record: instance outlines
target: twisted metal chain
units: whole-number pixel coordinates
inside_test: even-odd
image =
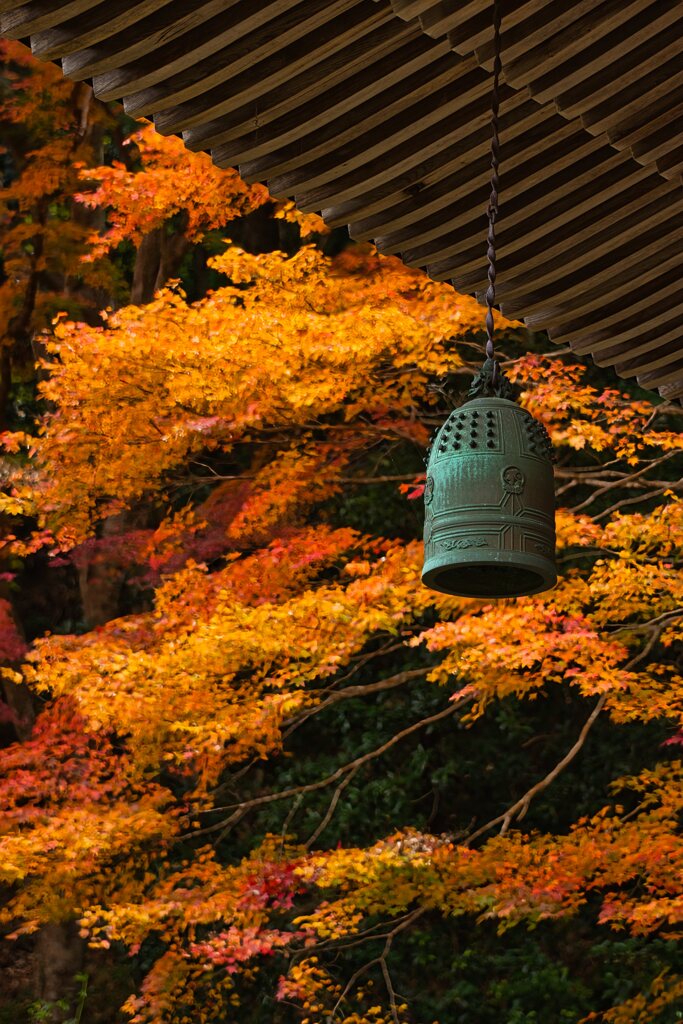
[[[486,320],[487,339],[486,348],[486,355],[488,359],[494,360],[494,320],[493,311],[496,299],[496,238],[495,227],[498,214],[499,190],[499,158],[500,154],[499,137],[499,89],[502,66],[500,37],[501,23],[501,0],[493,0],[493,36],[494,48],[493,83],[491,101],[491,190],[487,213],[488,220],[487,251],[489,284],[486,294],[487,309]],[[498,377],[498,363],[494,361],[492,383],[496,385]]]

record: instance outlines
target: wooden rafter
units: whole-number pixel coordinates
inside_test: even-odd
[[[303,210],[321,212],[330,225],[349,223],[352,238],[374,239],[380,251],[393,253],[462,290],[482,294],[486,281],[484,245],[489,153],[488,117],[492,59],[491,0],[181,0],[0,0],[1,33],[28,41],[40,58],[60,60],[66,76],[91,81],[99,98],[121,100],[130,115],[151,117],[162,134],[179,133],[191,150],[208,150],[218,166],[236,166],[248,181],[264,181],[275,195],[292,197]],[[550,337],[669,397],[683,396],[683,293],[678,285],[683,267],[683,141],[679,127],[683,113],[683,5],[673,0],[504,0],[502,45],[504,73],[501,114],[502,169],[498,289],[503,312],[549,332]]]

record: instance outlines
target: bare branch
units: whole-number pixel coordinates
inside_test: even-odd
[[[644,648],[629,661],[628,668],[630,669],[648,657],[659,638],[663,629],[667,626],[667,620],[654,626],[651,631],[651,634]],[[668,621],[673,621],[673,619],[669,619]]]
[[[595,476],[601,480],[608,478],[616,479],[622,481],[633,476],[632,472],[607,468],[621,460],[613,460],[604,464],[597,462],[591,466],[570,466],[564,465],[555,467],[554,476],[564,478],[571,478],[584,476],[588,478]],[[676,456],[681,454],[677,451],[673,451],[649,460],[641,460],[639,461],[650,470]]]
[[[330,705],[340,701],[369,695],[375,693],[395,688],[413,680],[426,676],[430,670],[428,667],[401,672],[374,683],[349,686],[333,693],[319,704],[303,713],[297,718],[282,736],[286,738],[305,721],[314,715],[319,713]]]
[[[624,499],[616,503],[607,509],[595,516],[593,520],[598,521],[609,516],[615,511],[623,507],[638,503],[642,503],[651,499],[659,496],[668,490],[675,491],[683,489],[683,481],[681,482],[672,482],[647,493],[628,499]]]
[[[412,482],[418,477],[424,477],[425,473],[417,470],[413,473],[389,475],[340,477],[336,478],[339,483],[354,484],[374,484],[394,482]]]
[[[305,847],[309,849],[324,831],[332,818],[342,792],[351,782],[359,769],[353,769],[347,775],[339,784],[335,790],[332,798],[325,815],[313,833],[305,843]]]
[[[352,676],[371,659],[390,653],[403,648],[403,642],[386,646],[361,657],[346,675],[337,680],[324,690],[316,691],[316,694],[332,692],[333,696],[307,709],[291,719],[282,734],[282,738],[286,739],[307,720],[319,713],[330,704],[398,686],[422,675],[426,675],[429,669],[415,670],[390,677],[377,683],[364,686],[347,687],[337,693],[332,689]],[[255,757],[244,765],[216,790],[214,794],[229,792],[239,780],[257,764],[261,763],[261,758]],[[199,810],[195,813],[212,813],[212,808]]]
[[[584,725],[576,741],[567,753],[546,776],[532,787],[518,800],[504,812],[484,825],[467,838],[466,842],[471,843],[483,834],[502,823],[500,834],[505,834],[516,816],[518,822],[525,816],[534,797],[547,788],[580,752],[591,729],[605,705],[609,694],[602,694]],[[676,610],[661,615],[647,623],[642,625],[652,627],[652,634],[644,648],[625,665],[625,670],[630,671],[641,661],[649,655],[661,632],[669,622],[683,614],[683,610]],[[631,628],[626,625],[616,632]]]
[[[467,839],[467,843],[472,843],[483,834],[502,823],[500,834],[505,835],[514,819],[521,820],[527,812],[534,797],[546,789],[571,762],[575,758],[582,748],[589,732],[606,703],[607,695],[603,694],[599,699],[572,747],[547,775],[533,786],[520,798],[505,811],[482,826]]]
[[[229,818],[200,830],[183,835],[178,838],[188,838],[211,833],[222,830],[220,839],[245,816],[249,810],[291,797],[317,791],[337,782],[346,774],[381,756],[399,742],[419,730],[444,719],[453,714],[463,706],[473,701],[474,697],[469,695],[460,700],[451,702],[448,707],[403,729],[377,748],[362,755],[338,769],[330,775],[315,782],[294,787],[274,793],[264,794],[246,801],[213,810],[234,810]]]
[[[638,470],[625,476],[621,479],[614,480],[600,487],[588,498],[571,509],[575,513],[581,511],[605,493],[617,487],[624,487],[643,476],[651,470],[653,466],[662,463],[679,452],[669,452],[653,463],[650,463]],[[671,484],[665,482],[664,489]],[[637,498],[630,500],[635,501],[641,500]]]
[[[370,961],[357,970],[349,979],[333,1008],[329,1020],[334,1021],[334,1020],[341,1005],[358,980],[375,966],[379,964],[381,959],[379,957]]]
[[[400,1024],[396,999],[396,994],[393,985],[388,967],[386,956],[389,948],[390,939],[388,939],[383,953],[380,958],[380,964],[389,1000],[390,1007],[394,1024]]]
[[[427,674],[430,669],[411,670],[388,677],[373,684],[359,685],[345,688],[337,692],[332,688],[352,676],[365,664],[373,658],[403,648],[403,644],[394,644],[363,657],[347,675],[338,680],[325,690],[316,692],[331,692],[331,696],[291,719],[282,734],[283,740],[288,738],[291,734],[308,720],[319,713],[331,704],[344,700],[394,688]],[[257,764],[261,763],[261,758],[255,757],[231,776],[229,780],[218,788],[215,793],[229,792],[235,784]],[[199,810],[195,813],[212,813],[212,808]]]
[[[365,942],[382,938],[386,939],[382,954],[361,967],[349,979],[331,1012],[330,1019],[334,1020],[339,1009],[346,997],[360,978],[375,966],[380,966],[386,987],[393,1019],[396,1024],[400,1024],[395,991],[388,971],[387,960],[394,937],[400,932],[404,930],[426,913],[426,908],[417,908],[402,919],[388,934],[368,937]]]
[[[284,845],[289,828],[294,817],[304,798],[304,794],[299,794],[293,802],[291,807],[285,819],[281,832],[282,845]]]
[[[392,925],[396,925],[405,921],[412,920],[415,914],[414,910],[405,913],[392,921],[382,921],[375,924],[362,931],[354,933],[352,941],[346,941],[336,938],[330,938],[304,946],[300,951],[301,955],[310,955],[311,951],[317,953],[332,948],[334,952],[357,947],[369,941],[385,940],[392,929],[388,932],[379,930]]]
[[[612,630],[616,634],[622,632],[636,632],[648,630],[660,624],[665,624],[669,621],[683,616],[683,608],[677,608],[663,613],[656,617],[641,623],[627,624],[629,623],[615,623]]]

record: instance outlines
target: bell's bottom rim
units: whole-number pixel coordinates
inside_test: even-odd
[[[480,550],[458,551],[457,560],[453,560],[453,551],[430,557],[424,566],[421,578],[423,585],[440,593],[477,599],[498,599],[531,596],[552,589],[557,583],[557,574],[555,565],[552,559],[525,552],[505,551],[497,551],[485,559]],[[467,573],[480,566],[488,567],[497,566],[514,566],[537,574],[539,578],[538,585],[511,593],[500,593],[476,594],[471,591],[443,587],[438,585],[439,578],[447,567],[454,569],[461,568]]]

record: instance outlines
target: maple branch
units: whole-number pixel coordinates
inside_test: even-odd
[[[637,480],[631,480],[627,477],[623,477],[614,484],[614,486],[621,486],[625,489],[630,490],[644,490],[649,487],[658,486],[667,487],[671,486],[674,481],[645,478]],[[586,477],[582,479],[573,479],[556,490],[556,496],[560,496],[569,490],[579,486],[592,485],[596,485],[600,486],[605,483],[603,477]],[[578,507],[572,507],[571,511],[576,511]],[[593,497],[586,500],[591,503]]]
[[[448,707],[401,730],[380,746],[356,758],[352,761],[340,767],[328,776],[315,782],[293,787],[274,793],[264,794],[246,801],[213,810],[233,810],[233,814],[228,818],[200,830],[180,835],[181,840],[222,830],[219,841],[240,821],[249,810],[291,797],[317,791],[335,783],[346,774],[383,755],[397,743],[420,729],[449,717],[464,705],[473,702],[474,696],[467,696],[451,703]]]
[[[581,511],[603,494],[617,487],[628,486],[651,470],[655,466],[680,453],[676,452],[668,452],[662,457],[634,472],[605,484],[602,486],[586,499],[578,505],[571,508],[574,513]],[[652,484],[652,481],[642,481],[645,486]],[[669,482],[665,482],[665,487],[669,486]],[[637,498],[631,500],[640,500]]]
[[[568,466],[565,464],[561,464],[554,467],[554,476],[557,478],[568,478],[572,479],[584,476],[588,478],[591,474],[600,473],[600,479],[609,477],[622,479],[625,474],[623,471],[615,470],[610,470],[605,467],[611,463],[601,464],[596,462],[593,466]]]
[[[392,924],[396,925],[404,921],[413,920],[416,910],[405,913],[392,921],[381,921],[361,931],[353,933],[353,940],[348,942],[337,938],[330,938],[308,944],[299,951],[307,956],[311,951],[318,952],[326,950],[333,946],[333,952],[354,948],[367,942],[374,941],[387,938],[389,932],[379,932],[379,934],[372,934]]]
[[[612,628],[615,634],[622,632],[634,632],[646,630],[661,623],[666,624],[667,621],[683,616],[683,608],[678,608],[662,613],[658,616],[645,622],[632,624],[624,623],[615,623]]]
[[[337,477],[338,482],[349,484],[377,484],[382,483],[412,481],[419,476],[424,477],[424,473],[417,470],[411,474],[402,474],[374,476]]]
[[[298,809],[303,801],[304,795],[300,794],[293,802],[282,827],[281,835],[282,845],[284,846],[285,841],[289,827]]]
[[[337,692],[332,692],[332,686],[337,685],[353,675],[372,658],[404,648],[402,643],[387,646],[362,657],[348,674],[322,691],[331,693],[330,697],[290,720],[282,735],[283,740],[287,738],[306,721],[317,714],[332,703],[390,689],[404,684],[415,678],[426,675],[429,669],[417,670],[407,670],[373,684],[359,685],[345,688]],[[254,758],[232,775],[229,782],[218,788],[215,793],[229,791],[233,784],[250,771],[262,759]],[[211,813],[213,809],[209,808],[205,811],[199,811],[196,813]]]
[[[604,706],[607,699],[607,694],[602,694],[572,747],[547,775],[533,786],[520,798],[505,811],[482,826],[467,839],[467,843],[471,843],[488,831],[502,823],[500,834],[505,835],[515,817],[520,821],[528,811],[531,802],[536,795],[546,789],[571,762],[575,758],[582,748],[589,732]]]
[[[308,850],[312,846],[326,828],[333,816],[340,797],[345,787],[346,789],[357,773],[358,769],[352,769],[347,775],[339,784],[336,788],[324,817],[315,830],[304,845]]]
[[[390,1007],[394,1024],[400,1024],[396,999],[396,995],[391,978],[387,962],[387,957],[390,947],[391,937],[390,937],[380,958],[380,964],[387,991],[389,998]]]
[[[630,670],[637,664],[648,657],[668,622],[674,621],[683,614],[683,611],[678,610],[675,612],[662,615],[652,620],[648,623],[643,624],[642,628],[646,629],[650,632],[650,636],[644,648],[630,660],[626,668]]]
[[[532,787],[517,801],[501,814],[487,823],[466,839],[466,843],[471,843],[484,833],[502,822],[500,834],[505,835],[515,817],[520,821],[528,811],[532,799],[540,792],[546,789],[579,753],[585,742],[587,736],[606,703],[608,694],[602,694],[583,727],[575,743],[565,755],[546,776]],[[659,635],[668,622],[683,614],[683,609],[663,614],[643,625],[655,627],[645,647],[625,665],[625,670],[630,671],[637,664],[649,655]]]
[[[391,1009],[391,1014],[395,1024],[400,1024],[398,1017],[398,1011],[396,1005],[396,994],[393,987],[386,960],[386,956],[383,952],[380,958],[380,965],[382,969],[382,975],[389,999],[389,1005]]]
[[[675,491],[683,489],[683,481],[677,482],[668,482],[663,486],[656,489],[646,494],[637,496],[629,499],[623,499],[597,515],[593,517],[596,522],[607,517],[615,511],[625,506],[644,502],[659,496],[668,490]]]
[[[385,945],[381,954],[358,969],[348,981],[331,1012],[330,1019],[334,1020],[338,1010],[346,997],[360,978],[375,966],[380,966],[389,998],[392,1015],[395,1024],[399,1024],[398,1009],[396,1002],[396,994],[388,971],[387,960],[394,937],[426,913],[426,907],[418,908],[407,915],[386,935],[371,936],[363,941],[372,941],[381,938],[385,938]]]
[[[395,1024],[400,1024],[398,1013],[398,1008],[396,1002],[396,994],[391,979],[388,968],[387,960],[395,935],[409,926],[426,912],[426,908],[422,907],[417,909],[405,920],[394,928],[389,934],[386,941],[384,949],[380,957],[380,963],[384,980],[389,998],[392,1015]]]
[[[350,686],[335,692],[314,707],[302,713],[283,734],[283,738],[286,738],[305,721],[329,706],[340,701],[357,697],[363,697],[373,693],[380,692],[400,686],[415,679],[426,676],[430,670],[429,668],[421,668],[402,672],[370,684],[361,684]]]
[[[612,550],[604,547],[587,545],[572,553],[568,554],[558,554],[557,559],[559,564],[583,558],[599,555],[613,557],[617,557]]]
[[[370,661],[379,656],[395,653],[397,651],[405,648],[405,641],[401,641],[397,643],[392,643],[393,635],[389,634],[388,642],[383,646],[371,651],[357,655],[350,661],[351,667],[347,673],[343,676],[333,680],[326,689],[326,692],[330,692],[349,679]],[[403,636],[409,635],[413,636],[415,632],[405,628],[402,632]]]
[[[379,964],[380,959],[379,957],[370,961],[355,971],[349,979],[331,1012],[329,1020],[334,1021],[337,1012],[343,1001],[359,979],[373,967]]]
[[[620,481],[630,480],[636,473],[640,475],[640,469],[633,472],[628,470],[610,469],[609,467],[619,463],[619,458],[602,464],[597,462],[589,466],[576,466],[561,464],[555,467],[554,472],[555,477],[572,480],[580,478],[582,483],[589,482],[602,482],[608,478]],[[652,459],[643,459],[639,460],[645,470],[652,469],[681,453],[676,450],[667,452],[662,455]]]
[[[573,353],[572,347],[568,345],[563,348],[557,348],[552,351],[538,354],[535,358],[542,359],[542,358],[555,359],[561,356]],[[515,366],[518,361],[518,357],[514,357],[500,362],[501,367]]]

